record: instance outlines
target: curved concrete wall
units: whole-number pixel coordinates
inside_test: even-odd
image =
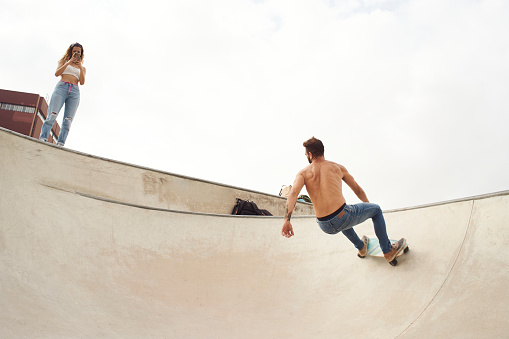
[[[504,338],[509,330],[508,258],[504,255],[509,244],[509,192],[385,213],[389,234],[392,238],[407,237],[411,251],[400,258],[397,268],[390,266],[381,258],[358,259],[354,247],[341,235],[329,236],[320,231],[313,216],[297,216],[293,218],[295,237],[287,239],[280,235],[283,217],[251,217],[180,212],[93,195],[92,180],[87,194],[79,193],[67,180],[65,189],[58,188],[44,174],[42,181],[35,149],[28,156],[18,147],[19,157],[12,157],[8,169],[2,166],[0,212],[0,338],[284,338]],[[374,235],[372,222],[367,222],[356,227],[358,234]],[[73,152],[59,152],[61,157],[79,159]]]
[[[2,170],[11,170],[16,171],[17,176],[36,176],[39,184],[69,190],[124,202],[152,207],[194,212],[222,214],[230,214],[237,198],[254,201],[259,208],[266,209],[274,215],[284,215],[286,199],[281,197],[183,176],[172,174],[101,158],[55,146],[0,128],[0,149]],[[297,202],[294,215],[313,215],[314,211],[311,204]],[[12,163],[17,164],[10,169]]]

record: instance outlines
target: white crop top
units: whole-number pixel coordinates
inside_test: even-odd
[[[74,76],[79,80],[80,74],[80,69],[70,65],[69,64],[63,72],[62,75],[66,74]]]

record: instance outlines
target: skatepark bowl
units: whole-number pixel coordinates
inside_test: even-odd
[[[390,238],[407,238],[410,251],[399,258],[397,267],[392,267],[382,258],[358,258],[355,249],[343,235],[328,236],[318,228],[310,204],[299,204],[300,214],[292,219],[296,236],[288,239],[280,235],[283,218],[284,198],[171,174],[92,156],[38,141],[0,128],[1,170],[0,235],[0,338],[507,338],[509,334],[509,282],[508,249],[509,191],[385,212]],[[236,197],[253,199],[260,207],[276,212],[274,217],[229,216]],[[374,237],[373,224],[369,221],[356,227],[358,233]]]

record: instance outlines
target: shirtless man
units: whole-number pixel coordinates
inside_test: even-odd
[[[343,233],[354,245],[359,251],[359,256],[366,257],[368,238],[364,236],[361,240],[352,228],[370,218],[373,220],[375,232],[386,260],[390,263],[402,249],[404,242],[392,245],[387,235],[385,221],[380,206],[370,203],[364,191],[344,166],[324,159],[324,147],[321,141],[313,137],[303,143],[305,154],[310,165],[298,172],[287,200],[286,211],[282,231],[282,235],[288,238],[294,235],[293,229],[290,220],[299,194],[304,185],[312,201],[319,227],[326,233],[331,234]],[[346,183],[363,203],[352,205],[347,205],[342,193],[342,180]]]

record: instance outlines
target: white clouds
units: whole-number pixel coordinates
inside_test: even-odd
[[[56,62],[70,42],[81,41],[86,49],[87,84],[82,88],[82,101],[67,146],[79,150],[182,174],[274,193],[293,180],[295,172],[306,163],[301,148],[302,141],[314,135],[324,140],[329,158],[347,165],[372,197],[391,208],[508,188],[506,144],[508,69],[507,4],[503,1],[381,1],[286,1],[282,0],[248,1],[123,1],[86,2],[0,2],[7,20],[1,21],[3,50],[12,51],[0,54],[0,87],[44,94],[54,87],[53,73]],[[26,46],[37,50],[37,59],[22,51]],[[24,12],[23,8],[33,8],[33,12]]]

